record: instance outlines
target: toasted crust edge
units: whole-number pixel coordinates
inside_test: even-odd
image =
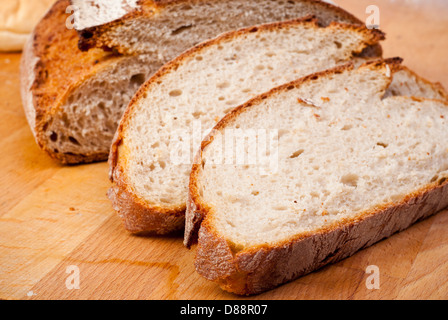
[[[207,218],[210,208],[200,197],[196,184],[201,166],[202,151],[213,141],[213,137],[207,137],[202,144],[191,173],[188,209],[193,211],[186,218],[186,225],[193,225],[198,231],[198,245],[195,263],[196,271],[205,278],[218,283],[223,290],[240,295],[255,295],[274,288],[320,268],[330,263],[334,263],[352,255],[358,251],[407,228],[418,221],[422,220],[448,207],[448,180],[445,176],[435,182],[425,185],[419,190],[404,197],[400,203],[390,203],[377,208],[363,212],[356,217],[337,222],[316,232],[311,232],[287,239],[271,245],[262,245],[254,246],[239,252],[215,230]],[[317,73],[278,87],[247,102],[226,115],[215,127],[213,132],[218,132],[225,128],[226,124],[245,110],[274,94],[285,91],[306,81],[314,80],[318,77],[353,69],[353,63]],[[387,64],[393,71],[402,70],[400,57],[367,62],[361,67],[382,68]],[[188,248],[192,244],[194,237],[185,230],[186,237],[184,243]],[[448,107],[448,101],[436,100],[444,104]],[[188,222],[190,218],[194,223]]]
[[[59,105],[55,105],[39,103],[36,97],[36,92],[39,87],[44,81],[46,67],[42,57],[41,47],[44,45],[35,40],[43,35],[38,30],[44,26],[46,30],[53,28],[48,22],[54,16],[61,12],[61,8],[65,8],[69,3],[69,0],[57,0],[49,9],[39,22],[25,44],[20,63],[21,98],[26,117],[35,140],[38,146],[53,159],[62,164],[71,165],[103,161],[108,159],[108,152],[102,152],[87,154],[61,153],[57,153],[50,149],[47,144],[47,140],[42,129],[45,125],[45,121],[58,109]]]
[[[311,16],[301,18],[288,21],[277,22],[248,27],[222,34],[213,39],[205,41],[190,49],[185,52],[166,64],[148,80],[139,89],[130,102],[124,113],[111,146],[109,157],[109,167],[110,165],[109,177],[112,183],[110,198],[114,204],[115,208],[123,219],[130,219],[125,224],[126,229],[131,232],[148,232],[167,233],[171,232],[165,223],[160,227],[154,224],[145,225],[141,222],[150,220],[143,217],[146,215],[179,215],[181,211],[180,206],[174,206],[170,208],[164,208],[148,205],[128,188],[130,187],[126,180],[123,168],[118,164],[120,149],[124,136],[124,132],[133,111],[138,101],[143,97],[150,86],[166,74],[178,68],[183,62],[204,49],[223,41],[227,41],[241,34],[266,30],[270,30],[276,28],[286,28],[292,25],[302,24],[320,28],[315,18]],[[371,44],[375,44],[384,39],[385,35],[379,30],[369,30],[362,26],[340,23],[332,23],[327,28],[344,28],[360,30],[366,34],[365,47]],[[121,197],[119,202],[114,194],[125,194],[126,191],[127,196]],[[185,216],[186,207],[182,206],[182,215]],[[173,225],[173,231],[177,231],[179,226]],[[130,221],[139,221],[138,226]],[[125,210],[131,210],[126,215]],[[364,48],[359,48],[360,53]]]

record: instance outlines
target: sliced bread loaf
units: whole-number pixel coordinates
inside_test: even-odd
[[[187,218],[200,217],[201,222],[195,266],[198,272],[207,279],[217,282],[223,289],[239,294],[257,294],[349,256],[361,249],[369,246],[448,206],[448,144],[444,139],[448,134],[448,104],[443,101],[385,94],[395,74],[403,71],[396,60],[370,62],[357,69],[350,65],[315,74],[279,87],[253,99],[234,110],[218,123],[210,137],[203,142],[197,164],[193,165],[190,183],[190,201]],[[256,163],[224,163],[222,155],[233,142],[227,138],[229,132],[237,132],[236,137],[247,134],[255,140],[240,147],[244,155],[250,154],[251,145],[257,145],[259,157]],[[276,133],[270,148],[266,147],[266,135]]]
[[[224,32],[243,26],[303,17],[313,13],[322,24],[334,21],[361,24],[359,20],[339,8],[313,0],[274,1],[270,0],[251,1],[239,0],[178,0],[174,1],[98,0],[58,0],[36,27],[24,51],[22,63],[22,98],[28,121],[38,144],[52,157],[64,163],[83,163],[107,159],[112,139],[124,110],[139,86],[165,63],[193,45]],[[90,49],[84,53],[78,49],[78,44],[84,50]],[[380,54],[374,50],[374,55]]]

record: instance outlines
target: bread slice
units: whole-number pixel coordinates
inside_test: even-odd
[[[97,0],[71,0],[72,5],[78,7],[76,27],[80,35],[80,48],[84,50],[92,48],[106,48],[129,54],[155,52],[160,55],[173,55],[167,51],[177,47],[188,48],[206,39],[214,37],[222,32],[268,22],[298,18],[310,15],[316,16],[321,26],[326,26],[333,22],[342,22],[360,25],[364,24],[354,16],[344,10],[325,1],[313,0],[295,0],[291,1],[273,0],[259,0],[255,1],[239,0],[161,0],[157,1],[149,0],[129,0],[125,1]],[[164,47],[159,47],[162,42]]]
[[[190,203],[187,215],[199,215],[204,217],[200,227],[195,265],[198,272],[207,279],[217,282],[224,290],[239,294],[258,294],[349,256],[361,249],[369,246],[448,206],[448,143],[443,139],[448,133],[448,105],[446,101],[387,95],[386,91],[399,68],[397,60],[368,62],[357,69],[349,65],[309,76],[274,89],[247,102],[234,110],[217,124],[211,136],[203,143],[197,164],[193,165],[190,183]],[[222,161],[222,153],[226,151],[228,134],[233,132],[237,136],[245,135],[253,137],[260,153],[255,164]],[[250,153],[250,145],[246,142],[240,148],[247,157]],[[272,131],[276,136],[271,145],[265,146]]]
[[[219,1],[213,0],[142,1],[130,0],[84,0],[80,1],[58,0],[36,27],[24,51],[22,63],[22,98],[28,121],[38,144],[52,157],[63,163],[71,164],[107,160],[111,142],[123,112],[139,86],[165,63],[199,42],[236,28],[273,21],[304,17],[312,12],[322,24],[334,21],[361,24],[359,20],[341,9],[318,1],[306,0],[277,1],[265,0],[256,1],[234,0]],[[84,50],[90,49],[84,52],[78,49],[78,44]],[[379,51],[373,50],[373,54],[378,56]]]

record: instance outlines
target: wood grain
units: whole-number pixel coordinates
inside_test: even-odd
[[[0,161],[0,298],[5,299],[448,299],[448,211],[442,212],[351,257],[261,295],[242,298],[224,292],[195,273],[193,262],[196,250],[187,250],[182,245],[182,236],[160,237],[138,237],[130,235],[125,231],[105,195],[109,186],[107,163],[68,167],[60,166],[38,149],[24,117],[19,94],[19,66],[20,54],[0,54],[0,145],[2,152]],[[405,64],[427,78],[439,82],[448,88],[448,65],[445,60],[448,52],[448,6],[437,0],[417,2],[380,0],[374,2],[381,10],[380,28],[388,34],[384,45],[385,57],[400,56],[404,58]],[[336,2],[362,19],[366,17],[365,9],[371,1],[341,0]],[[380,270],[380,290],[366,289],[366,268],[370,265],[377,265]],[[80,271],[80,289],[70,290],[66,287],[67,267],[76,265]]]

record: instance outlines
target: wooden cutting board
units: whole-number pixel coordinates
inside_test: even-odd
[[[205,280],[195,273],[193,263],[195,251],[183,248],[181,236],[159,237],[138,237],[129,235],[124,229],[106,197],[106,192],[109,186],[106,163],[69,167],[60,166],[38,149],[24,117],[19,94],[19,66],[20,54],[0,54],[0,61],[0,163],[0,298],[7,299],[241,299],[218,289],[216,285]],[[448,212],[444,211],[415,225],[409,229],[360,252],[354,256],[251,299],[448,299]],[[384,44],[385,57],[402,56],[407,65],[423,76],[448,86],[448,6],[444,0],[422,1],[392,1],[374,1],[380,9],[380,28],[387,33],[387,40]],[[371,1],[343,0],[336,2],[364,20],[369,15],[364,12]],[[379,289],[367,289],[366,282],[369,275],[365,269],[372,264],[379,268]],[[69,289],[65,283],[72,274],[73,266],[79,271],[79,289]]]

